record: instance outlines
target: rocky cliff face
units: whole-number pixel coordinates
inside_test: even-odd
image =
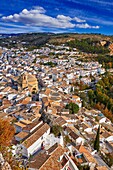
[[[110,55],[113,55],[113,44],[112,42],[109,46],[110,51]]]

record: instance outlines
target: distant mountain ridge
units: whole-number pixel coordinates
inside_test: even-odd
[[[78,40],[90,38],[91,40],[98,41],[104,41],[113,42],[113,36],[109,36],[100,34],[88,34],[68,33],[64,33],[56,34],[47,32],[49,33],[42,32],[44,33],[26,33],[8,34],[0,34],[0,46],[9,48],[14,47],[21,47],[19,46],[30,48],[36,48],[40,46],[45,45],[47,43],[49,43],[57,45],[62,44],[75,39],[79,39]]]

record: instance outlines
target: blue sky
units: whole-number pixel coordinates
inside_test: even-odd
[[[105,1],[107,0],[0,0],[0,33],[9,33],[42,32],[53,32],[57,33],[68,32],[89,33],[93,33],[112,34],[113,36],[113,0]]]

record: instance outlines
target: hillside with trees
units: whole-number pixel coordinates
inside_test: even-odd
[[[96,86],[95,90],[89,90],[88,93],[89,98],[89,102],[92,108],[93,107],[94,107],[102,111],[105,115],[107,117],[113,122],[113,113],[112,115],[113,111],[113,76],[109,74],[105,75],[104,75],[101,80],[100,79],[96,85]]]
[[[101,41],[102,40],[109,41],[107,42],[111,42],[113,41],[113,37],[112,36],[108,36],[99,34],[87,34],[69,33],[58,34],[48,33],[22,33],[20,34],[6,34],[0,35],[0,46],[3,47],[11,48],[12,47],[16,47],[20,48],[21,47],[25,47],[32,50],[33,49],[39,47],[48,43],[52,44],[57,45],[68,43],[73,46],[75,46],[75,42],[77,43],[77,47],[81,48],[80,47],[82,43],[83,44],[84,43],[84,50],[85,48],[87,52],[88,50],[86,49],[87,45],[91,45],[90,50],[94,51],[95,53],[94,46],[92,46],[91,42],[97,42],[97,43]],[[102,49],[103,51],[103,48],[101,49],[98,48],[96,49],[99,54]],[[85,43],[83,42],[87,42]]]
[[[73,41],[71,41],[67,42],[67,44],[69,47],[76,48],[81,51],[86,53],[101,54],[108,54],[109,53],[109,49],[106,47],[100,45],[99,42],[100,41],[92,40],[89,38],[86,39],[84,39],[80,40],[76,39]]]

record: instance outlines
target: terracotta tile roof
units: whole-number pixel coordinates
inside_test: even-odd
[[[100,124],[106,129],[111,131],[112,133],[113,131],[113,126],[109,124],[104,123]]]
[[[69,119],[68,117],[64,116],[61,117],[67,122]],[[68,121],[68,123],[69,123],[69,122]]]
[[[37,131],[36,131],[22,143],[26,148],[28,148],[36,142],[46,131],[50,128],[48,124],[46,123],[42,125],[41,126],[38,130],[37,128]]]
[[[37,81],[36,77],[34,77],[36,76],[28,73],[24,73],[25,76],[27,76],[28,83],[29,82]]]
[[[42,99],[43,103],[44,103],[48,102],[48,98],[47,97],[43,97]]]
[[[21,132],[16,135],[14,136],[22,139],[23,139],[28,136],[28,133],[26,132]]]
[[[56,101],[52,101],[51,99],[50,103],[52,107],[56,107],[57,106],[61,107],[61,102]]]
[[[97,161],[96,160],[86,148],[82,145],[81,145],[79,149],[79,152],[84,154],[85,158],[90,162],[97,164]]]
[[[76,99],[80,99],[80,97],[75,95],[73,95],[72,98]]]
[[[31,97],[26,97],[26,98],[22,100],[21,104],[27,104],[31,101]]]
[[[30,162],[29,167],[37,170],[43,165],[50,156],[51,155],[47,155],[46,152],[42,152],[37,155],[33,157],[33,158]]]
[[[27,126],[19,122],[17,122],[13,124],[15,125],[23,128]]]
[[[54,124],[58,124],[58,125],[62,126],[67,123],[61,116],[57,118],[56,118],[54,122]]]
[[[81,128],[82,126],[84,130],[91,127],[90,126],[90,125],[84,122],[81,124]]]
[[[77,117],[76,115],[67,114],[63,114],[63,116],[65,116],[70,119],[75,119],[76,121]]]
[[[11,102],[7,99],[5,99],[2,101],[3,105],[11,105]]]
[[[108,168],[104,166],[100,166],[100,167],[95,168],[98,170],[108,170]]]
[[[36,125],[38,127],[37,125],[41,123],[39,120],[35,120],[35,121],[28,125],[24,128],[23,127],[23,131],[32,131],[30,130],[35,129]]]
[[[49,95],[51,91],[51,89],[47,88],[45,92],[45,95],[49,96]]]
[[[97,135],[92,132],[91,133],[85,132],[86,136],[87,134],[87,139],[91,139],[89,140],[93,139],[94,140],[96,136]]]
[[[72,131],[69,133],[69,135],[70,137],[75,140],[79,137],[77,134]]]
[[[53,151],[51,155],[47,160],[41,167],[39,170],[60,170],[61,168],[61,163],[58,161],[61,155],[62,156],[64,154],[65,150],[64,147],[63,149],[61,145],[57,145],[59,146]]]
[[[50,100],[49,101],[53,102],[51,101],[55,102],[53,101],[57,102],[55,101],[59,102],[57,101],[61,99],[60,97],[52,97],[48,99]]]
[[[1,95],[0,93],[0,99],[4,98],[3,97],[2,93]]]
[[[106,131],[102,133],[102,135],[105,139],[106,138],[110,136],[110,133]]]
[[[8,86],[9,87],[3,88],[5,89],[1,91],[3,92],[7,92],[12,91],[12,88]]]
[[[69,127],[65,126],[64,129],[67,133],[70,133],[72,131]]]
[[[3,118],[8,115],[4,112],[0,112],[0,118]]]
[[[48,149],[48,154],[50,154],[51,155],[54,150],[58,147],[58,144],[57,143],[52,146],[52,147]]]
[[[22,123],[26,125],[33,123],[32,122],[28,120],[22,119],[24,120],[19,121]]]

